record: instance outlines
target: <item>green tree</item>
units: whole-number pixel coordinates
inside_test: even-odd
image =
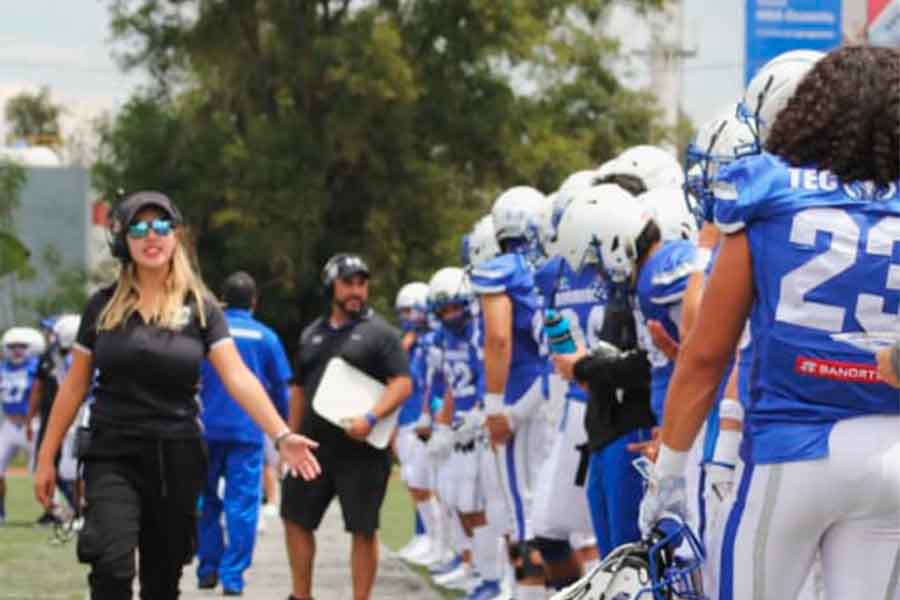
[[[30,144],[55,146],[59,145],[61,141],[59,118],[62,111],[62,106],[51,101],[49,88],[45,86],[36,93],[22,92],[7,100],[4,111],[9,131],[6,139],[11,142],[20,139],[26,139]]]
[[[50,315],[65,313],[80,313],[87,302],[88,298],[86,291],[89,278],[85,269],[72,264],[66,264],[60,251],[52,246],[47,246],[42,254],[41,259],[45,270],[51,278],[51,285],[47,291],[35,296],[18,298],[20,303],[42,317]]]
[[[386,310],[400,285],[457,260],[459,239],[503,187],[526,183],[553,190],[567,173],[596,164],[630,145],[660,139],[656,107],[650,97],[623,89],[607,67],[618,48],[597,31],[612,2],[592,0],[382,0],[363,3],[346,0],[249,0],[245,2],[118,0],[110,3],[114,37],[127,42],[129,51],[119,56],[125,68],[145,68],[155,82],[101,128],[101,159],[94,171],[96,185],[107,192],[153,187],[169,192],[187,214],[207,279],[214,284],[239,267],[255,273],[262,284],[262,315],[293,338],[299,326],[322,309],[319,267],[335,251],[356,250],[373,263],[375,304]],[[634,4],[649,10],[660,2],[634,0]]]
[[[27,174],[24,168],[19,164],[6,160],[0,159],[0,278],[14,272],[23,272],[27,265],[29,254],[28,250],[17,238],[14,234],[13,225],[13,211],[19,206],[21,189],[26,182]]]

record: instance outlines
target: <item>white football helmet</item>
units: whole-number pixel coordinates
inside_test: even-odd
[[[550,600],[708,600],[703,590],[700,571],[705,559],[702,546],[688,526],[674,519],[666,519],[665,525],[662,520],[655,531],[645,540],[620,546],[608,554],[599,565],[577,582],[555,594]],[[677,556],[675,550],[685,542]]]
[[[401,287],[395,299],[395,310],[402,329],[408,331],[424,327],[427,323],[427,307],[428,285],[423,282],[410,282]]]
[[[2,342],[4,359],[15,365],[21,364],[31,355],[37,354],[33,350],[36,340],[32,329],[25,327],[12,327],[6,331],[0,340]],[[43,336],[38,333],[43,341]]]
[[[641,195],[637,199],[651,214],[659,227],[663,241],[674,240],[696,240],[698,231],[696,218],[685,198],[685,193],[681,187],[664,187],[650,190]]]
[[[760,146],[764,145],[779,113],[787,104],[802,79],[825,54],[814,50],[793,50],[778,55],[763,66],[749,83],[743,97],[742,106],[743,117],[755,133]]]
[[[463,269],[456,267],[446,267],[437,271],[430,280],[428,286],[428,304],[430,309],[436,313],[447,304],[459,304],[468,308],[474,296],[468,276]]]
[[[469,266],[476,267],[486,261],[498,256],[501,252],[495,236],[492,215],[486,215],[478,220],[468,238],[467,248],[464,252],[464,265]]]
[[[615,184],[602,184],[580,191],[563,213],[557,232],[558,238],[555,248],[557,252],[575,272],[580,272],[585,264],[598,263],[601,273],[613,282],[620,283],[629,280],[637,257],[633,244],[650,218],[649,213],[634,198],[629,192]]]
[[[491,213],[496,239],[501,248],[503,240],[522,239],[532,244],[538,241],[540,215],[543,208],[547,203],[545,196],[535,188],[528,186],[516,186],[504,191],[494,202]]]
[[[705,220],[712,221],[712,186],[721,168],[738,158],[760,152],[760,148],[752,129],[741,115],[740,104],[730,106],[715,118],[703,124],[698,131],[693,142],[688,146],[686,154],[687,188],[698,201]]]
[[[571,189],[583,189],[592,186],[594,179],[597,175],[597,171],[593,169],[588,169],[586,170],[580,170],[572,173],[563,181],[559,187],[559,192]]]
[[[638,145],[628,149],[612,160],[605,163],[597,169],[595,183],[616,183],[634,195],[638,195],[643,192],[658,187],[683,185],[684,179],[683,170],[676,157],[659,147],[648,145]]]
[[[70,350],[75,342],[78,330],[80,326],[81,318],[78,314],[66,314],[58,318],[53,327],[53,333],[57,343],[62,350]]]

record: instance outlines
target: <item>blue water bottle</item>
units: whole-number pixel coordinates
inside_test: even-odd
[[[569,321],[554,309],[547,309],[545,315],[544,326],[551,352],[557,354],[570,354],[576,352],[576,344],[571,334]]]

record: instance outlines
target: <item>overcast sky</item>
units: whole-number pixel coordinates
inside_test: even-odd
[[[106,3],[95,0],[27,0],[21,3],[10,0],[3,3],[3,16],[0,20],[0,106],[11,96],[24,89],[35,90],[42,84],[49,85],[54,99],[67,107],[63,122],[64,132],[71,133],[75,128],[87,129],[91,118],[120,106],[143,80],[139,74],[123,74],[112,60]],[[683,74],[683,106],[696,123],[717,113],[719,109],[736,100],[741,88],[744,0],[684,0],[686,43],[697,49],[697,56],[686,61]],[[639,47],[646,42],[646,35],[632,17],[618,13],[613,23],[614,30],[627,32],[626,51]],[[632,80],[635,85],[646,85],[646,67],[640,59],[634,59],[631,66],[637,76]],[[5,136],[4,126],[0,118],[0,142]]]

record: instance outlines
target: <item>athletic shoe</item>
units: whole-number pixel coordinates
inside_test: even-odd
[[[54,525],[60,523],[59,519],[48,511],[46,511],[36,520],[36,524],[42,526],[47,526]]]
[[[427,535],[422,534],[415,536],[405,545],[397,551],[399,557],[405,560],[409,560],[409,557],[421,554],[427,551],[427,547],[430,543]]]
[[[455,553],[451,550],[447,549],[433,548],[429,554],[421,558],[418,563],[414,560],[410,562],[426,567],[430,569],[449,562],[454,559]]]
[[[446,588],[460,590],[466,590],[470,587],[470,583],[473,578],[472,569],[467,563],[461,563],[458,568],[451,572],[444,575],[433,578],[434,583]]]
[[[274,504],[270,503],[264,504],[261,512],[264,517],[273,518],[279,516],[279,507]]]
[[[472,593],[466,596],[463,600],[500,600],[502,592],[499,582],[495,581],[483,581]]]
[[[242,596],[243,592],[240,590],[235,589],[223,588],[223,596]]]
[[[429,573],[433,578],[445,575],[454,571],[457,570],[462,563],[462,557],[456,553],[452,558],[452,559],[441,563],[429,568]]]
[[[198,581],[198,589],[214,589],[218,584],[218,577],[216,573],[211,573],[202,577]]]

